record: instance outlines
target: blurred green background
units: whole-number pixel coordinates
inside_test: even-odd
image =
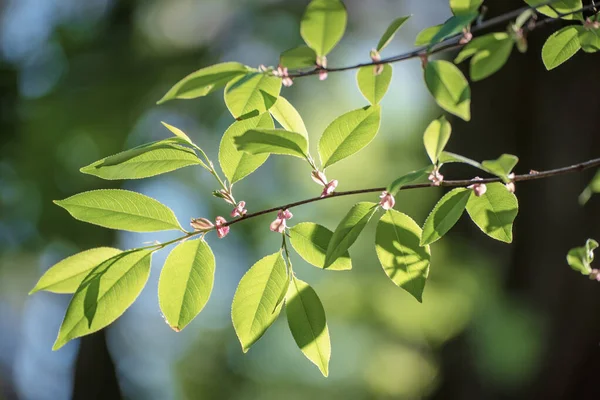
[[[276,65],[279,52],[300,44],[299,22],[307,0],[5,0],[0,2],[0,399],[555,399],[600,399],[600,285],[569,270],[564,258],[569,248],[582,245],[587,237],[600,238],[600,199],[594,198],[582,209],[576,199],[594,171],[517,185],[520,207],[513,246],[491,241],[464,217],[446,238],[434,245],[431,272],[422,305],[390,282],[378,263],[373,246],[374,226],[370,226],[352,249],[354,271],[323,272],[294,257],[296,273],[316,289],[325,305],[332,342],[330,377],[325,379],[297,348],[283,318],[244,356],[230,322],[230,305],[238,280],[256,260],[277,250],[281,239],[267,229],[273,215],[235,225],[226,240],[208,237],[217,259],[216,285],[206,309],[181,333],[172,332],[162,319],[157,300],[157,279],[168,250],[155,254],[149,283],[134,305],[108,329],[51,352],[69,297],[47,293],[26,296],[41,274],[55,262],[78,251],[103,245],[130,248],[152,240],[170,240],[172,233],[137,234],[117,232],[78,222],[51,202],[82,191],[119,186],[151,195],[172,208],[183,224],[192,217],[227,215],[230,207],[209,195],[216,183],[202,168],[187,168],[164,176],[131,182],[105,181],[79,173],[79,168],[109,154],[171,135],[159,122],[165,121],[182,129],[215,160],[221,135],[233,120],[218,93],[196,100],[154,105],[172,84],[195,69],[222,61]],[[482,161],[509,152],[521,156],[516,172],[554,168],[600,156],[598,55],[579,55],[555,71],[545,72],[539,54],[542,42],[560,23],[533,32],[528,55],[514,54],[505,68],[491,78],[473,85],[473,120],[468,124],[454,118],[450,150]],[[391,88],[383,101],[382,127],[376,140],[356,156],[328,169],[328,178],[340,180],[339,190],[385,185],[404,172],[427,165],[421,135],[430,120],[441,115],[422,82],[419,60],[395,64]],[[406,52],[421,29],[442,22],[451,15],[446,0],[346,0],[350,20],[345,38],[329,57],[331,67],[367,61],[370,50],[393,18],[414,14],[382,56]],[[313,77],[300,79],[282,92],[304,116],[313,144],[336,115],[366,105],[355,84],[355,71],[331,74],[324,83]],[[246,200],[250,212],[318,194],[319,190],[309,177],[310,170],[296,158],[272,156],[262,168],[236,186],[235,197]],[[292,223],[315,220],[333,229],[354,201],[376,201],[375,195],[325,201],[295,209]],[[396,207],[422,223],[443,189],[401,192]],[[489,17],[523,6],[519,0],[486,0]],[[447,178],[471,178],[474,170],[453,166],[444,171]]]

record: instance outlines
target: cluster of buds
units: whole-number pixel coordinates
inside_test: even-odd
[[[600,21],[596,20],[592,20],[589,16],[585,21],[583,25],[585,29],[590,30],[595,30],[600,29]]]
[[[326,177],[323,172],[317,170],[313,170],[311,174],[311,178],[318,184],[324,187],[321,196],[321,197],[325,197],[333,194],[339,182],[335,179],[328,182]]]
[[[431,181],[434,186],[439,186],[442,184],[444,177],[439,171],[439,167],[435,167],[428,177],[428,180]]]
[[[370,52],[370,57],[373,62],[376,63],[381,61],[381,57],[379,53],[376,49],[372,49]],[[376,64],[374,67],[374,75],[379,75],[383,72],[384,66],[384,64]]]
[[[316,62],[317,66],[319,70],[319,79],[322,81],[326,79],[327,79],[328,75],[327,70],[327,58],[324,56],[318,56]]]
[[[388,210],[393,208],[395,204],[395,200],[394,196],[390,193],[386,191],[384,191],[380,196],[380,200],[379,204],[384,210]]]
[[[471,41],[473,37],[473,35],[468,28],[463,28],[463,35],[459,41],[459,44],[464,45],[465,45]]]
[[[487,186],[483,183],[475,183],[466,187],[469,189],[472,189],[474,193],[477,197],[479,197],[486,193],[487,189]],[[480,181],[483,179],[479,177],[476,177],[471,180],[473,181]]]
[[[592,269],[589,275],[589,277],[591,280],[595,280],[600,282],[600,270],[596,269]]]
[[[270,225],[270,230],[274,232],[283,233],[287,227],[286,222],[286,220],[290,219],[294,216],[293,215],[290,211],[286,209],[287,210],[279,210],[277,216],[277,217]]]
[[[214,224],[209,220],[205,218],[199,218],[191,220],[191,224],[192,228],[196,231],[201,231],[205,232],[211,230],[216,227],[217,235],[219,238],[223,238],[228,234],[230,229],[229,226],[222,226],[227,222],[225,218],[218,216],[215,220]]]
[[[510,173],[507,177],[511,180],[509,182],[505,184],[506,187],[509,192],[514,193],[515,193],[516,187],[515,189],[515,184],[513,180],[515,178],[515,174],[514,173]]]
[[[282,83],[285,87],[289,87],[293,85],[293,81],[291,77],[289,77],[288,69],[287,67],[283,67],[279,65],[276,70],[273,70],[273,75],[282,78]]]
[[[236,202],[230,190],[221,189],[213,192],[213,196],[221,198],[228,203],[234,206],[234,208],[231,213],[231,217],[241,217],[245,216],[247,212],[246,205],[245,201]]]

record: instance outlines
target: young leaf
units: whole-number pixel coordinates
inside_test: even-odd
[[[438,43],[452,36],[462,33],[464,29],[470,25],[475,19],[479,14],[476,12],[472,12],[470,13],[457,15],[453,16],[446,21],[430,40],[429,45],[433,45]]]
[[[450,7],[454,15],[460,15],[472,13],[477,11],[482,4],[484,0],[450,0]]]
[[[501,178],[506,184],[511,180],[507,177],[511,172],[518,162],[518,157],[508,154],[503,154],[496,160],[486,160],[481,163],[482,168],[486,171]]]
[[[469,197],[466,207],[467,212],[475,224],[485,233],[489,236],[497,240],[508,243],[512,243],[512,224],[518,213],[518,202],[516,196],[512,193],[502,184],[498,182],[487,184],[487,189],[485,193],[479,197],[474,195]]]
[[[369,202],[361,202],[354,205],[338,225],[328,245],[323,268],[328,269],[339,258],[344,256],[348,250],[356,240],[373,215],[374,215],[378,208],[377,204]]]
[[[467,164],[479,169],[484,170],[484,167],[478,162],[463,156],[449,152],[443,151],[440,155],[438,160],[440,164],[457,162]]]
[[[253,155],[238,150],[235,144],[235,139],[247,131],[256,128],[274,129],[274,125],[272,119],[267,112],[262,115],[235,122],[226,130],[221,140],[219,151],[219,162],[222,170],[225,176],[232,184],[239,181],[253,172],[267,160],[268,154]]]
[[[394,283],[408,292],[422,303],[422,295],[429,272],[431,254],[429,246],[420,247],[421,229],[417,223],[408,216],[391,208],[383,216],[378,223],[376,233],[376,250],[378,258],[385,272]]]
[[[435,206],[424,223],[420,244],[422,246],[430,244],[438,240],[450,230],[456,223],[464,211],[472,191],[465,188],[457,188],[445,194]]]
[[[514,40],[506,33],[500,32],[496,32],[476,38],[463,48],[455,60],[455,63],[460,63],[465,59],[472,56],[470,67],[470,73],[472,81],[478,81],[488,77],[499,70],[507,61],[512,51]]]
[[[347,20],[347,13],[343,3],[339,0],[312,0],[307,7],[301,21],[300,29],[302,37],[308,46],[314,50],[318,56],[325,56],[332,50],[342,37],[345,31]]]
[[[426,179],[433,169],[431,165],[424,168],[414,171],[408,173],[400,177],[395,180],[387,187],[387,191],[393,195],[395,195],[402,187],[417,181],[421,180]]]
[[[470,89],[467,81],[459,69],[453,64],[447,61],[441,60],[437,60],[428,62],[424,72],[425,82],[430,92],[435,99],[438,105],[445,110],[461,118],[466,121],[470,121],[470,104],[471,98]]]
[[[285,262],[279,251],[263,258],[253,265],[242,278],[234,295],[232,306],[232,319],[234,328],[242,346],[243,352],[247,352],[251,345],[258,341],[279,315],[281,304],[277,305],[280,295],[287,284],[288,278]]]
[[[204,96],[226,85],[232,79],[249,72],[249,68],[237,62],[227,62],[205,67],[185,77],[171,88],[156,104],[161,104],[169,100],[177,98],[182,99],[191,99]]]
[[[378,132],[380,122],[381,110],[379,106],[368,106],[360,109],[351,111],[335,119],[324,131],[318,146],[320,156],[324,169],[347,157],[357,152],[369,144]]]
[[[440,155],[444,149],[450,137],[452,128],[451,125],[444,116],[443,116],[430,123],[425,132],[423,137],[425,148],[429,157],[433,164],[436,164]]]
[[[569,15],[561,16],[562,19],[569,20],[582,20],[582,16],[581,12],[572,13],[582,8],[582,0],[556,0],[552,2],[551,7],[547,5],[537,8],[537,12],[556,19],[559,15],[555,12],[557,11],[561,14],[574,13]],[[541,4],[547,3],[547,0],[525,0],[526,3],[532,7],[536,7]]]
[[[589,200],[594,193],[600,193],[600,168],[593,178],[580,195],[578,199],[580,205],[585,205]]]
[[[357,81],[359,89],[365,98],[373,105],[377,105],[384,96],[388,89],[392,76],[392,67],[388,64],[384,64],[381,74],[375,74],[375,67],[371,66],[365,66],[360,68],[357,73]]]
[[[326,321],[325,312],[321,302],[313,288],[306,283],[294,277],[289,286],[286,297],[286,313],[289,327],[296,343],[307,358],[318,367],[322,374],[326,377],[328,376],[328,368],[331,351],[331,347],[329,333]]]
[[[578,29],[579,35],[578,37],[582,50],[588,53],[594,53],[600,50],[600,29],[586,28],[581,26],[576,28]]]
[[[415,40],[415,46],[422,46],[429,45],[434,37],[435,37],[442,28],[443,24],[436,25],[426,28],[419,32]]]
[[[575,55],[580,48],[579,37],[579,32],[577,28],[573,26],[567,26],[553,33],[546,41],[542,49],[542,59],[547,70],[551,70],[557,67]]]
[[[304,68],[313,67],[316,65],[316,60],[317,56],[314,50],[307,46],[302,45],[285,51],[280,55],[279,65],[286,68],[291,69],[300,69]]]
[[[380,52],[391,42],[394,37],[396,33],[400,28],[412,15],[400,17],[393,21],[388,27],[380,39],[376,48],[377,51]]]
[[[204,307],[210,296],[213,287],[215,268],[215,258],[208,244],[202,239],[184,241],[176,246],[169,255],[161,272],[158,285],[158,291],[159,305],[168,325],[174,330],[178,332],[191,322]]]
[[[162,124],[178,138],[181,139],[188,144],[195,146],[194,144],[187,134],[186,134],[180,129],[176,127],[161,121]]]
[[[84,251],[71,256],[59,262],[48,269],[29,293],[32,294],[41,290],[57,293],[74,293],[82,281],[92,269],[108,259],[120,253],[119,249],[107,247],[101,247]]]
[[[245,75],[235,78],[227,83],[224,93],[224,99],[227,107],[235,119],[243,119],[249,117],[256,116],[265,112],[273,106],[279,95],[282,83],[281,78],[272,76],[265,74],[252,72]]]
[[[294,226],[290,230],[290,241],[293,247],[296,251],[305,261],[314,266],[320,268],[324,268],[327,249],[334,233],[322,225],[309,222],[304,222]],[[349,253],[347,251],[328,267],[329,270],[350,270],[352,266]]]
[[[131,179],[138,179],[155,176],[176,170],[187,166],[196,165],[201,165],[206,168],[208,167],[200,160],[192,149],[174,143],[174,139],[167,139],[161,141],[150,143],[136,147],[102,159],[80,169],[82,173],[96,176],[108,180]]]
[[[97,331],[112,323],[126,311],[136,299],[146,283],[150,272],[152,250],[137,250],[119,254],[105,261],[93,269],[83,280],[71,299],[54,345],[52,350],[57,350],[71,340]]]
[[[291,132],[281,129],[250,129],[242,135],[234,137],[234,142],[239,150],[252,154],[278,154],[295,156],[301,158],[307,158],[308,150],[308,142],[306,137],[299,133]]]
[[[591,274],[591,268],[590,264],[594,259],[594,250],[599,247],[598,242],[592,239],[588,239],[584,247],[578,247],[571,249],[568,253],[567,257],[567,261],[573,270],[578,271],[582,274],[587,275]]]
[[[97,190],[80,193],[63,200],[54,201],[54,203],[67,210],[75,219],[108,228],[136,232],[149,232],[167,230],[182,230],[173,212],[166,206],[154,199],[138,193],[119,189],[109,189],[105,190]]]
[[[308,133],[304,123],[299,113],[288,100],[280,96],[269,111],[273,117],[285,130],[302,134],[308,139]]]

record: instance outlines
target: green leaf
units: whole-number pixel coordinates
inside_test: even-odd
[[[252,154],[278,154],[295,156],[301,158],[307,158],[308,150],[308,142],[306,137],[299,133],[291,132],[281,129],[250,129],[242,135],[234,137],[234,142],[239,150]]]
[[[165,122],[161,121],[162,124],[178,138],[190,145],[195,146],[195,145],[192,141],[187,134],[186,134],[180,129]]]
[[[446,21],[435,35],[430,39],[429,45],[433,45],[438,43],[448,38],[462,33],[464,29],[468,27],[475,19],[479,14],[476,12],[470,12],[472,13],[457,15],[453,16]]]
[[[589,200],[594,193],[600,193],[600,168],[593,178],[584,190],[580,195],[578,200],[580,205],[585,205]]]
[[[443,116],[430,123],[425,132],[423,137],[425,148],[429,157],[433,164],[436,164],[440,155],[444,149],[450,137],[452,129],[451,125],[444,116]]]
[[[172,250],[167,259],[161,272],[158,287],[159,305],[168,325],[174,330],[178,332],[191,322],[205,306],[210,296],[213,287],[215,268],[215,258],[209,246],[203,239],[189,240],[181,243]]]
[[[567,26],[553,33],[546,41],[542,49],[542,59],[547,70],[552,70],[568,60],[577,53],[580,48],[579,37],[579,32],[577,28],[573,26]]]
[[[285,262],[279,251],[263,258],[253,265],[242,278],[234,295],[232,306],[232,319],[234,328],[242,346],[243,351],[247,352],[251,345],[258,341],[279,315],[281,304],[277,305],[280,296],[287,284],[288,278]]]
[[[514,43],[513,39],[506,33],[497,32],[479,37],[471,41],[468,45],[464,47],[455,60],[455,63],[460,63],[465,59],[472,56],[470,67],[470,73],[472,81],[478,81],[488,77],[502,68],[507,61],[512,51]]]
[[[239,121],[235,121],[225,132],[221,140],[219,151],[219,162],[222,170],[225,176],[232,184],[239,181],[253,172],[267,160],[268,154],[253,155],[238,150],[235,144],[235,139],[249,130],[256,128],[262,128],[271,129],[275,127],[269,113],[264,113],[262,115]]]
[[[457,162],[467,164],[479,169],[484,170],[483,166],[478,162],[468,158],[451,152],[443,151],[440,155],[438,160],[440,164]]]
[[[206,67],[201,69],[185,77],[171,88],[156,104],[161,104],[169,100],[177,98],[182,99],[192,99],[204,96],[226,85],[232,79],[239,76],[248,73],[249,68],[237,62],[226,62]]]
[[[457,188],[445,194],[435,206],[429,215],[424,225],[420,245],[422,246],[430,244],[438,240],[450,230],[456,223],[464,211],[472,191],[465,188]]]
[[[318,367],[322,374],[326,377],[328,376],[328,368],[331,351],[331,347],[329,333],[326,321],[325,311],[319,298],[313,288],[306,283],[294,277],[289,286],[286,297],[286,313],[289,327],[296,343],[307,358]]]
[[[407,173],[408,174],[403,175],[395,180],[387,187],[386,191],[394,195],[399,191],[402,187],[417,181],[426,179],[433,169],[433,166],[430,165],[421,169]]]
[[[290,241],[293,247],[296,251],[305,261],[314,266],[320,268],[324,268],[327,249],[334,233],[322,225],[309,222],[305,222],[296,225],[290,229]],[[350,270],[352,266],[349,253],[347,251],[331,264],[327,269],[330,270]]]
[[[108,228],[137,232],[147,232],[167,230],[182,230],[173,212],[166,206],[154,199],[138,193],[119,189],[109,189],[105,190],[97,190],[80,193],[63,200],[54,201],[54,203],[67,210],[75,219]]]
[[[468,83],[464,76],[456,66],[450,62],[442,60],[437,60],[428,62],[424,72],[425,82],[430,92],[435,99],[438,105],[443,109],[461,118],[466,121],[470,121],[470,109],[471,95]]]
[[[501,178],[503,182],[507,183],[511,180],[507,177],[511,172],[518,162],[518,157],[508,154],[503,154],[496,160],[486,160],[481,163],[482,168],[486,171]]]
[[[304,123],[299,113],[288,100],[280,96],[269,111],[273,117],[285,130],[302,134],[308,139],[308,133]]]
[[[57,263],[47,270],[34,287],[29,294],[32,294],[41,290],[57,293],[74,293],[82,281],[92,269],[108,259],[122,252],[119,249],[107,247],[101,247],[84,251],[71,256]]]
[[[316,65],[316,60],[317,56],[314,50],[307,46],[302,45],[285,51],[280,55],[279,65],[286,68],[291,69],[300,69],[304,68],[313,67]]]
[[[368,106],[363,108],[346,113],[335,119],[324,131],[318,145],[320,157],[324,169],[347,157],[357,152],[369,144],[378,132],[380,123],[381,111],[380,106]]]
[[[354,205],[338,225],[328,245],[325,259],[324,268],[326,269],[333,265],[334,262],[345,255],[348,250],[356,240],[373,215],[374,215],[378,208],[377,204],[369,202],[361,202]]]
[[[82,173],[96,176],[108,180],[131,179],[138,179],[150,177],[170,172],[182,168],[193,165],[201,165],[207,169],[206,165],[200,160],[193,149],[175,144],[174,140],[180,139],[167,139],[161,141],[145,144],[116,154],[102,159],[80,169]]]
[[[381,74],[375,74],[376,67],[372,66],[364,66],[359,69],[356,76],[359,89],[365,98],[373,105],[377,105],[381,101],[388,89],[392,76],[392,67],[388,64],[384,64]]]
[[[552,7],[544,6],[537,8],[537,11],[545,15],[553,18],[557,18],[558,14],[554,10],[558,11],[561,14],[573,13],[573,12],[582,9],[582,0],[556,0],[551,3]],[[582,20],[583,18],[581,12],[572,14],[560,18],[567,20]],[[547,0],[525,0],[526,3],[532,7],[536,7],[541,4],[547,3]]]
[[[391,22],[392,23],[388,27],[380,39],[376,48],[378,52],[382,51],[392,40],[398,30],[412,15],[400,17]]]
[[[378,258],[385,272],[394,283],[408,292],[422,303],[422,295],[429,272],[431,254],[429,246],[420,247],[421,229],[417,223],[408,216],[398,211],[391,209],[386,212],[380,220],[377,226],[375,243]]]
[[[594,258],[594,250],[599,247],[598,242],[592,239],[588,239],[584,247],[578,247],[571,249],[568,253],[567,257],[567,261],[573,270],[578,271],[584,275],[589,275],[592,269],[590,265]]]
[[[485,233],[489,236],[497,240],[508,243],[512,243],[512,228],[513,222],[518,213],[518,202],[516,196],[512,193],[501,183],[491,183],[486,185],[487,189],[485,193],[479,197],[474,195],[469,197],[466,208],[467,211],[474,223]]]
[[[484,0],[450,0],[450,7],[454,15],[459,15],[472,13],[477,11],[482,4]]]
[[[280,92],[282,83],[281,78],[256,72],[252,72],[236,78],[232,80],[226,85],[224,93],[224,99],[227,107],[236,120],[260,115],[270,109],[276,101]]]
[[[93,269],[83,280],[71,299],[54,345],[52,350],[57,350],[71,340],[97,331],[109,325],[124,313],[136,299],[146,284],[150,271],[152,250],[138,250],[119,254],[105,261]]]
[[[325,56],[332,50],[342,37],[345,31],[347,20],[347,13],[343,3],[339,0],[312,0],[307,7],[301,21],[300,29],[302,37],[308,46],[314,50],[318,56]]]
[[[415,46],[422,46],[429,45],[434,37],[435,37],[442,28],[443,24],[432,26],[424,29],[420,31],[415,40]]]
[[[594,53],[600,50],[600,29],[588,29],[581,27],[577,27],[579,34],[578,38],[582,49],[587,53]]]

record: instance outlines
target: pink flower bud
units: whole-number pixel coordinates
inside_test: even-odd
[[[293,85],[293,81],[292,78],[288,77],[284,77],[283,76],[282,81],[283,86],[287,87],[291,87]]]
[[[473,36],[471,32],[464,29],[462,38],[459,40],[459,44],[464,45],[468,43],[472,40]]]
[[[270,230],[274,232],[283,233],[285,230],[287,226],[286,225],[286,220],[290,219],[294,216],[293,215],[289,210],[285,209],[286,210],[279,210],[277,216],[277,217],[270,225]]]
[[[328,76],[328,71],[323,69],[319,71],[319,80],[322,81],[326,80]]]
[[[514,181],[512,181],[513,178],[514,180],[515,175],[516,174],[512,173],[508,175],[508,178],[511,179],[511,181],[505,184],[506,187],[509,192],[514,193],[516,189]]]
[[[589,275],[589,277],[591,280],[595,280],[600,281],[600,270],[596,269],[592,269]]]
[[[384,66],[384,64],[378,64],[374,66],[374,70],[373,72],[375,76],[379,75],[383,72]]]
[[[384,210],[388,210],[393,208],[395,204],[395,199],[393,195],[386,191],[384,191],[380,196],[380,205]]]
[[[338,184],[338,182],[337,180],[333,180],[328,183],[327,183],[323,189],[322,193],[320,197],[325,197],[330,195],[333,194]]]
[[[379,53],[376,49],[372,49],[370,52],[370,57],[373,62],[377,62],[381,61],[381,57]]]
[[[245,201],[240,201],[232,211],[231,213],[231,217],[239,217],[237,216],[244,217],[247,212],[246,208],[245,210],[245,205],[246,205]]]
[[[324,173],[317,170],[313,170],[311,174],[311,178],[318,184],[325,187],[326,185],[327,187],[327,179]]]
[[[192,219],[190,224],[194,229],[196,231],[206,231],[212,229],[214,226],[212,222],[205,218],[199,218],[195,219]]]
[[[226,236],[229,232],[230,229],[229,226],[223,226],[223,224],[227,222],[225,218],[218,216],[215,221],[215,225],[217,229],[217,234],[218,238],[222,238]]]
[[[434,186],[440,186],[443,181],[444,178],[437,168],[433,170],[428,177],[428,180],[431,181]]]
[[[467,188],[472,189],[473,189],[474,193],[477,197],[479,197],[486,193],[487,189],[486,185],[483,183],[477,183],[467,186]],[[476,177],[471,180],[476,181],[480,181],[483,179],[479,177]]]
[[[278,218],[285,219],[290,219],[294,216],[293,215],[290,211],[286,209],[287,210],[282,210],[278,211]]]

